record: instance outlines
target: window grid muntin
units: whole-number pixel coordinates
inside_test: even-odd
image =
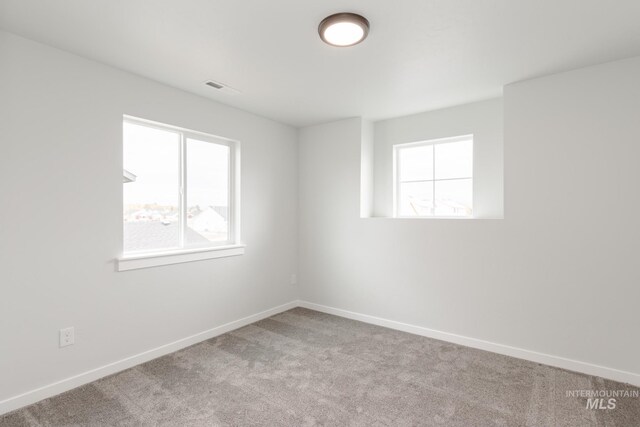
[[[429,218],[448,217],[435,214],[436,208],[436,183],[444,181],[453,181],[470,180],[472,189],[471,196],[471,214],[467,215],[451,216],[458,218],[473,217],[473,184],[474,180],[473,175],[474,162],[473,135],[463,135],[461,136],[442,138],[431,140],[397,144],[393,146],[393,177],[394,181],[393,192],[393,211],[394,217],[418,218],[423,217]],[[465,141],[471,142],[471,147],[472,161],[471,168],[472,176],[436,179],[436,145],[459,142]],[[421,182],[431,182],[433,198],[431,210],[433,214],[425,215],[400,215],[401,191],[402,184]],[[432,165],[432,175],[433,179],[409,180],[403,180],[400,178],[402,174],[402,169],[400,152],[406,149],[424,146],[433,146]]]

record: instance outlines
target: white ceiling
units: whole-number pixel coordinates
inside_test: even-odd
[[[500,96],[504,84],[537,76],[640,54],[640,0],[234,0],[0,0],[0,28],[95,60],[295,126],[306,125],[355,116],[377,120]],[[316,26],[326,15],[344,11],[359,12],[371,21],[371,32],[365,43],[349,48],[334,48],[320,42]],[[241,90],[241,94],[224,94],[202,84],[211,78]]]

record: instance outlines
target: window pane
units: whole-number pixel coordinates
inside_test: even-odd
[[[187,229],[185,235],[185,245],[189,247],[196,247],[207,246],[214,242],[225,242],[229,240],[229,161],[230,151],[229,147],[223,145],[191,139],[187,139]]]
[[[433,180],[433,145],[428,145],[426,146],[409,147],[400,149],[398,153],[399,157],[399,176],[401,181],[429,180]]]
[[[462,179],[458,180],[435,181],[435,214],[438,216],[472,216],[472,200],[473,196],[472,179]]]
[[[470,139],[462,141],[448,143],[444,143],[435,145],[436,166],[435,175],[435,179],[466,178],[471,178],[473,170],[473,141]]]
[[[175,248],[179,246],[179,150],[180,136],[175,133],[124,122],[123,127],[123,203],[124,252],[147,251]]]
[[[426,216],[433,215],[433,181],[427,182],[405,183],[400,184],[398,214],[401,216]]]

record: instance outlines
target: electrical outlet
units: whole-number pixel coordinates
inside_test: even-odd
[[[296,286],[298,282],[297,281],[297,276],[296,274],[292,274],[290,279],[290,283],[292,286]]]
[[[74,327],[69,327],[60,330],[59,339],[59,346],[61,347],[65,347],[71,345],[73,345],[75,341],[74,332]]]

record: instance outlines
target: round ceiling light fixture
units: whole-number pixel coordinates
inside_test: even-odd
[[[338,13],[327,17],[320,22],[318,29],[319,35],[324,42],[330,45],[340,47],[346,47],[355,45],[361,42],[367,37],[369,30],[369,21],[361,15],[350,13]]]

